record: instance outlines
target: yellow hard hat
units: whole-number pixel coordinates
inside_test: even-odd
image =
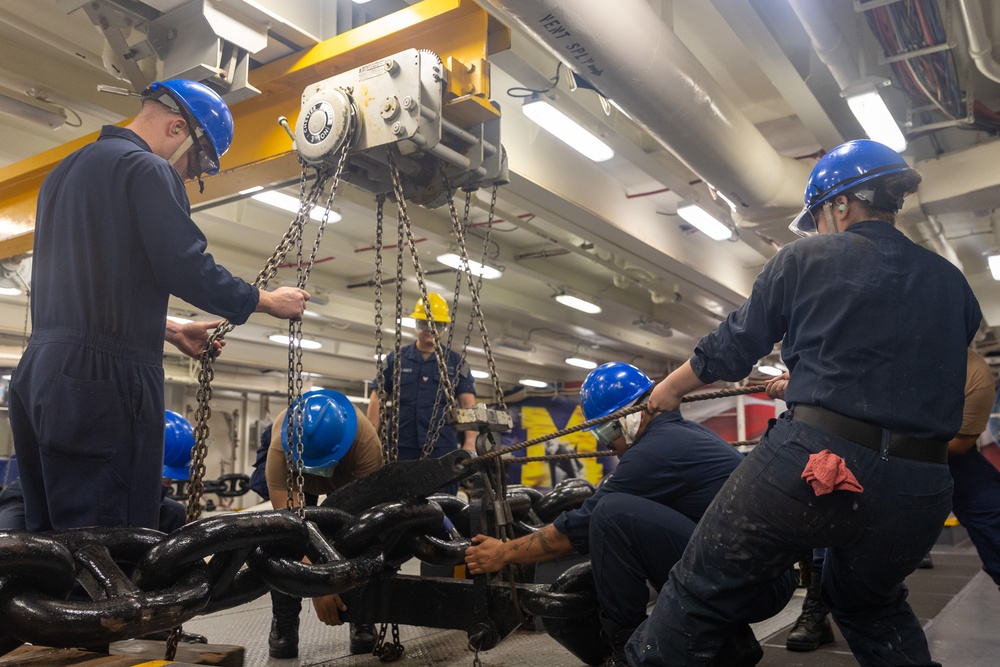
[[[420,298],[416,302],[414,311],[409,317],[420,320],[426,320],[433,319],[434,322],[447,323],[451,322],[448,305],[446,301],[441,295],[434,293],[428,293],[428,300],[430,304],[431,313],[431,317],[429,318],[426,311],[424,299]]]

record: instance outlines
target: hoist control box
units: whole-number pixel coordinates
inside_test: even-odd
[[[378,194],[391,194],[393,189],[386,158],[387,149],[394,150],[405,196],[426,207],[445,204],[444,176],[452,188],[473,189],[507,182],[506,160],[500,141],[500,117],[464,127],[448,119],[446,71],[439,56],[428,50],[409,49],[310,85],[302,93],[300,114],[295,126],[296,149],[303,160],[312,165],[336,165],[343,147],[350,151],[342,178],[363,189]]]

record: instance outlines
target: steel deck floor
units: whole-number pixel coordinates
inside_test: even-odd
[[[945,665],[968,667],[995,665],[1000,654],[1000,635],[996,619],[1000,617],[1000,591],[983,571],[975,551],[967,541],[955,546],[938,546],[933,552],[935,569],[916,571],[908,580],[911,605],[924,624],[935,659]],[[266,645],[270,619],[270,597],[264,597],[241,607],[194,619],[184,629],[206,635],[211,642],[245,646],[247,667],[377,666],[385,664],[370,655],[349,656],[347,626],[333,628],[321,624],[307,602],[301,615],[299,658],[283,660],[269,658]],[[807,665],[814,667],[834,667],[857,664],[841,635],[835,629],[836,641],[812,653],[795,653],[784,650],[784,637],[800,611],[803,592],[801,588],[782,614],[753,627],[766,652],[761,667]],[[399,667],[468,667],[473,663],[464,632],[403,626],[399,629],[406,652]],[[543,633],[517,632],[492,650],[479,654],[484,667],[518,666],[578,667],[582,663]]]

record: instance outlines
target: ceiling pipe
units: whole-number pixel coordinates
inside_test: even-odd
[[[970,56],[976,64],[981,73],[993,81],[1000,83],[1000,65],[992,55],[992,42],[987,34],[981,6],[978,0],[958,0],[968,37]]]
[[[812,0],[787,0],[809,37],[812,47],[820,59],[828,68],[842,91],[861,79],[860,70],[842,33],[838,28],[823,3]],[[918,197],[911,197],[915,206],[909,207],[900,218],[900,222],[906,222],[899,227],[915,242],[944,257],[961,269],[961,263],[954,249],[943,234],[943,228],[932,219],[932,213],[921,208]]]
[[[835,23],[823,3],[812,0],[788,0],[789,5],[802,24],[818,57],[827,66],[842,91],[860,79],[860,69],[841,31],[835,27]]]
[[[562,62],[616,102],[660,144],[736,206],[734,217],[749,225],[788,220],[801,208],[802,194],[811,164],[780,155],[726,94],[698,60],[656,14],[647,0],[620,0],[612,7],[606,3],[565,0],[491,0],[493,4],[539,41]]]

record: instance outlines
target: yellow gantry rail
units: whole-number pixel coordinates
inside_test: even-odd
[[[297,177],[300,170],[288,136],[276,121],[280,115],[294,122],[299,112],[301,92],[307,85],[409,48],[426,49],[440,55],[448,73],[449,87],[444,116],[463,128],[500,115],[490,102],[488,55],[510,48],[510,32],[472,0],[426,0],[326,40],[303,52],[296,53],[251,71],[250,81],[262,94],[232,105],[235,127],[234,143],[222,160],[220,174],[206,179],[205,195],[199,195],[196,184],[187,188],[192,204],[225,198],[256,185],[265,185]],[[0,258],[6,258],[32,250],[35,209],[39,189],[44,178],[66,156],[97,138],[95,133],[0,169]]]

